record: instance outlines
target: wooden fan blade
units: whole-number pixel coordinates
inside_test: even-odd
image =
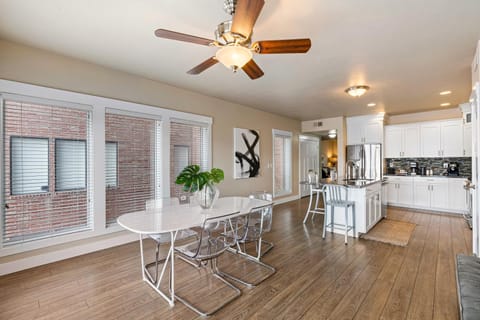
[[[244,36],[245,38],[249,38],[252,32],[253,27],[264,5],[265,1],[263,0],[238,0],[236,6],[231,29],[232,32]]]
[[[208,39],[177,32],[163,29],[158,29],[154,31],[157,37],[186,42],[194,43],[207,46],[213,42],[213,40]]]
[[[188,74],[195,75],[199,74],[212,66],[218,63],[218,60],[214,57],[212,57],[204,61],[187,72]]]
[[[261,68],[257,65],[253,59],[251,59],[248,63],[243,66],[242,69],[252,80],[254,80],[263,76],[265,74],[264,73]]]
[[[311,39],[289,39],[287,40],[272,40],[260,41],[253,43],[252,47],[257,53],[264,54],[271,54],[294,53],[306,53],[310,49],[311,45]]]

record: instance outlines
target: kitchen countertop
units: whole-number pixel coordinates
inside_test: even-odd
[[[312,183],[307,182],[309,181],[301,181],[300,184],[318,186],[318,188],[325,184],[332,184],[344,186],[350,188],[365,188],[369,186],[377,183],[381,183],[382,181],[381,179],[371,180],[349,180],[342,178],[344,177],[339,177],[338,179],[334,180],[330,178],[324,179],[320,179],[318,184]]]
[[[383,176],[386,177],[410,177],[429,178],[449,178],[466,179],[470,179],[470,177],[464,176],[454,176],[436,175],[429,176],[423,175],[399,175],[391,174],[387,174]]]

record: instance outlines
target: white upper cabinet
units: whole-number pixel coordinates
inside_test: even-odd
[[[421,157],[463,157],[463,128],[461,119],[456,119],[454,120],[450,120],[422,123],[420,126]]]
[[[400,126],[385,126],[385,145],[384,149],[386,158],[395,158],[402,157],[404,148],[403,147],[403,140],[404,142],[403,133],[403,128]]]
[[[427,123],[420,126],[421,135],[421,157],[437,157],[441,156],[440,152],[441,148],[440,133],[440,123]]]
[[[457,120],[441,121],[441,156],[446,157],[450,157],[463,156],[463,131],[462,121],[461,119]]]
[[[383,122],[384,114],[378,114],[380,115],[366,116],[350,117],[346,119],[347,129],[347,145],[370,143],[383,143]]]
[[[418,124],[411,124],[407,125],[401,125],[385,126],[385,158],[411,157],[416,157],[420,155],[420,130]]]

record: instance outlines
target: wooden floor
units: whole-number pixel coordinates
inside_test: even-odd
[[[392,208],[388,212],[389,218],[417,224],[408,247],[399,247],[362,239],[349,239],[349,245],[345,246],[341,235],[328,235],[324,241],[321,237],[322,221],[321,216],[303,226],[302,222],[307,202],[303,199],[274,207],[274,227],[268,237],[276,246],[263,260],[277,268],[277,273],[254,289],[242,287],[242,296],[211,317],[215,319],[458,319],[458,311],[454,267],[454,258],[457,253],[471,254],[471,233],[462,219],[453,216],[423,213]],[[141,280],[138,242],[125,245],[5,276],[0,277],[0,319],[194,319],[199,317],[179,302],[172,308]],[[186,284],[189,276],[201,274],[193,268],[179,261],[177,271],[178,285]],[[201,301],[208,300],[201,288],[190,287],[186,291],[197,293]],[[202,285],[209,286],[210,280]]]

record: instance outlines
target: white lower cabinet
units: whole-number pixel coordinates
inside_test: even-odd
[[[434,178],[414,177],[414,206],[418,208],[431,209],[438,209],[442,210],[448,209],[448,179],[444,178]]]
[[[468,204],[470,195],[470,191],[464,189],[464,184],[465,184],[463,179],[449,179],[448,184],[448,206],[450,210],[457,211],[468,211]]]
[[[465,179],[461,178],[425,177],[418,176],[414,177],[397,177],[387,176],[387,203],[390,205],[430,210],[451,212],[456,213],[463,213],[467,208],[467,193],[463,187]]]
[[[381,186],[377,186],[374,188],[367,188],[366,193],[366,230],[371,229],[381,218]]]
[[[413,181],[412,177],[388,177],[387,190],[387,203],[392,205],[405,206],[411,205],[413,202]]]

